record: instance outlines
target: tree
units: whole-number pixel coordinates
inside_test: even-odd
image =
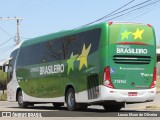
[[[4,93],[4,91],[6,87],[7,73],[6,73],[1,70],[0,71],[0,89],[4,90],[3,91],[3,95]]]

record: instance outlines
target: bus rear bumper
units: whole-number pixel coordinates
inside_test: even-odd
[[[101,86],[101,97],[102,101],[105,100],[103,101],[107,100],[112,101],[112,100],[118,102],[141,102],[150,101],[154,100],[154,99],[156,95],[156,88],[149,89],[139,90],[128,90],[114,89],[108,88],[104,86]]]

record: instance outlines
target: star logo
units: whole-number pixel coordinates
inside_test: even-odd
[[[123,31],[125,32],[121,33],[122,37],[121,38],[122,42],[124,39],[128,39],[128,37],[132,32]]]
[[[70,70],[74,71],[74,62],[76,59],[78,55],[73,55],[73,52],[72,52],[70,57],[67,61],[68,67],[68,72],[67,72],[69,75],[70,71]]]
[[[87,58],[91,48],[91,44],[89,45],[87,49],[86,48],[84,43],[83,47],[82,52],[77,59],[78,60],[80,61],[79,70],[81,70],[84,65],[86,68],[88,67]]]
[[[135,32],[131,35],[134,35],[134,40],[138,39],[138,38],[142,40],[142,35],[144,31],[144,29],[140,30],[137,28],[136,32]]]

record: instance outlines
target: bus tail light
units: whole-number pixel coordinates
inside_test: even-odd
[[[152,88],[156,87],[156,67],[154,67],[153,76],[153,78],[150,88]]]
[[[111,81],[110,70],[110,66],[109,68],[108,66],[104,68],[103,82],[103,85],[110,88],[114,88],[114,87]]]

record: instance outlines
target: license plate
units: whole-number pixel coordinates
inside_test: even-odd
[[[137,96],[137,92],[128,92],[128,96]]]

